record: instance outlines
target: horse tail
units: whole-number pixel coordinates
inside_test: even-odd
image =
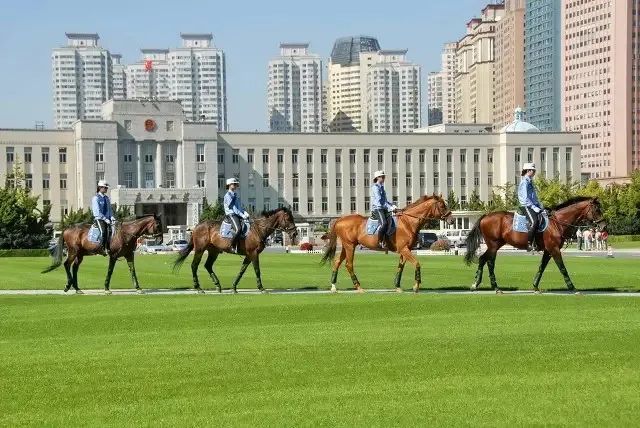
[[[327,261],[332,260],[336,253],[337,245],[337,238],[336,225],[337,221],[335,221],[330,225],[330,229],[328,234],[323,235],[323,239],[327,239],[330,241],[326,247],[322,258],[320,264],[324,265]]]
[[[486,215],[482,215],[478,220],[470,232],[466,239],[466,244],[467,248],[465,253],[464,260],[467,265],[471,265],[476,259],[477,251],[480,246],[482,235],[480,225],[482,221]]]
[[[187,246],[187,247],[179,251],[179,254],[174,262],[173,268],[172,269],[174,273],[178,272],[186,259],[194,248],[193,237],[193,232]]]
[[[60,234],[57,242],[53,248],[51,248],[52,264],[40,273],[47,273],[52,271],[58,268],[62,263],[63,254],[64,250],[64,240],[63,236],[64,232]]]

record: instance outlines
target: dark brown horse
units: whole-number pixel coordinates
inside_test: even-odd
[[[109,287],[110,281],[116,261],[123,256],[126,260],[130,271],[133,285],[138,293],[142,292],[137,279],[134,262],[134,254],[138,238],[146,236],[162,239],[162,227],[159,217],[152,215],[146,215],[131,221],[126,221],[118,225],[110,245],[108,270],[104,285],[106,294],[111,294]],[[63,291],[67,292],[72,286],[78,294],[83,294],[78,285],[78,271],[84,257],[101,254],[101,245],[88,240],[88,235],[91,224],[76,224],[64,230],[53,250],[53,264],[41,273],[47,273],[57,268],[62,264],[63,250],[67,247],[67,257],[64,263],[67,276],[67,283]]]
[[[259,262],[259,255],[265,248],[267,238],[277,230],[285,231],[294,242],[298,232],[291,211],[287,208],[280,208],[263,212],[260,217],[253,219],[249,233],[247,237],[238,241],[238,255],[245,255],[240,270],[232,285],[233,292],[237,294],[237,285],[251,262],[255,271],[258,290],[263,291]],[[194,287],[199,293],[204,293],[200,286],[197,274],[197,270],[204,251],[208,251],[208,256],[204,266],[215,285],[218,292],[222,292],[222,286],[217,276],[213,270],[213,265],[220,253],[224,252],[231,253],[231,239],[223,237],[219,234],[221,222],[206,221],[199,224],[193,229],[188,247],[181,251],[174,264],[174,272],[178,270],[192,250],[195,252],[191,267]]]
[[[586,197],[575,197],[552,208],[552,213],[549,217],[549,225],[545,231],[536,235],[536,242],[539,248],[543,248],[544,252],[538,271],[533,280],[533,287],[535,292],[539,292],[538,286],[544,271],[552,256],[564,278],[566,285],[570,291],[575,291],[575,287],[571,280],[563,262],[561,250],[565,240],[574,236],[578,226],[587,223],[594,223],[601,227],[605,225],[600,204],[596,198]],[[474,282],[470,289],[474,290],[481,285],[484,265],[488,265],[491,284],[496,293],[502,293],[497,284],[494,271],[497,251],[505,244],[509,244],[518,249],[526,249],[528,245],[528,236],[526,232],[516,232],[512,230],[513,219],[514,215],[510,212],[501,211],[484,214],[476,223],[467,238],[467,250],[464,261],[469,265],[476,259],[476,253],[483,238],[487,247],[486,251],[479,257],[479,263]]]
[[[400,284],[402,273],[407,260],[415,266],[415,283],[412,290],[418,292],[421,282],[421,272],[420,263],[410,250],[416,243],[418,231],[431,219],[446,220],[450,225],[453,221],[452,214],[442,197],[434,195],[430,196],[425,195],[402,210],[397,214],[397,227],[395,232],[388,240],[388,250],[400,254],[399,264],[394,283],[397,291],[402,291]],[[322,265],[333,258],[336,253],[338,238],[342,245],[341,253],[333,260],[331,283],[331,292],[337,292],[336,283],[338,270],[342,262],[346,259],[346,268],[357,291],[363,290],[355,274],[353,262],[356,246],[361,245],[373,250],[379,250],[377,234],[369,235],[366,230],[367,217],[356,214],[351,214],[340,218],[332,223],[329,234],[324,236],[330,240],[321,261]]]

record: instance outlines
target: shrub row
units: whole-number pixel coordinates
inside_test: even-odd
[[[611,242],[631,242],[640,241],[640,235],[609,235],[608,241]]]
[[[0,258],[5,257],[44,257],[49,256],[49,251],[46,249],[5,249],[0,251]]]

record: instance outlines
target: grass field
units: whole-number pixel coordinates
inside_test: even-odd
[[[640,416],[638,348],[640,341],[640,299],[610,297],[538,296],[456,296],[407,294],[399,295],[245,295],[214,298],[203,296],[126,297],[0,296],[0,426],[32,425],[65,426],[88,425],[131,426],[231,426],[511,426],[536,425],[591,426],[636,426]]]
[[[264,253],[261,257],[262,280],[266,288],[318,288],[325,289],[329,288],[330,266],[318,266],[320,255]],[[637,259],[625,258],[587,258],[567,256],[564,260],[575,285],[580,289],[640,290],[638,275],[640,267]],[[50,263],[47,258],[0,258],[0,289],[62,289],[67,280],[63,268],[44,275],[39,272]],[[476,267],[465,267],[461,257],[449,256],[421,256],[423,286],[428,289],[439,288],[467,288],[472,283]],[[170,267],[174,256],[149,255],[136,257],[138,277],[143,288],[187,288],[192,286],[189,257],[179,274],[173,274]],[[364,288],[392,288],[397,264],[397,255],[369,254],[356,254],[355,269]],[[529,289],[541,256],[499,256],[496,263],[496,273],[499,285],[504,288],[516,288]],[[107,260],[100,256],[85,258],[79,273],[80,288],[102,288],[106,270]],[[224,255],[219,258],[214,267],[224,287],[230,287],[232,282],[240,267],[241,257]],[[567,289],[557,268],[551,261],[540,284],[543,289]],[[129,273],[125,262],[119,260],[112,279],[112,288],[131,288]],[[240,284],[241,288],[255,289],[255,274],[250,266]],[[406,265],[402,285],[407,289],[413,285],[413,266]],[[351,288],[351,283],[343,264],[338,279],[339,288]],[[201,263],[199,275],[202,286],[211,289],[213,285]],[[486,267],[483,287],[489,288],[488,273]]]

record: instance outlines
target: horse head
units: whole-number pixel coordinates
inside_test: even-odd
[[[266,218],[272,220],[272,227],[276,230],[280,230],[286,232],[290,238],[291,242],[295,244],[298,232],[294,220],[292,212],[289,207],[283,207],[270,211],[265,211],[261,214]]]
[[[569,223],[575,226],[585,223],[589,223],[594,225],[601,229],[607,226],[606,225],[600,202],[597,198],[591,197],[575,197],[553,207],[553,211],[564,214],[568,217]]]
[[[445,200],[440,196],[434,195],[425,195],[402,210],[404,212],[423,221],[430,219],[437,219],[445,221],[448,225],[453,223],[452,211],[448,208]]]
[[[143,236],[153,238],[161,243],[163,239],[163,231],[161,217],[155,214],[139,216],[132,222],[123,223],[123,228],[129,228],[128,232],[137,238]]]

